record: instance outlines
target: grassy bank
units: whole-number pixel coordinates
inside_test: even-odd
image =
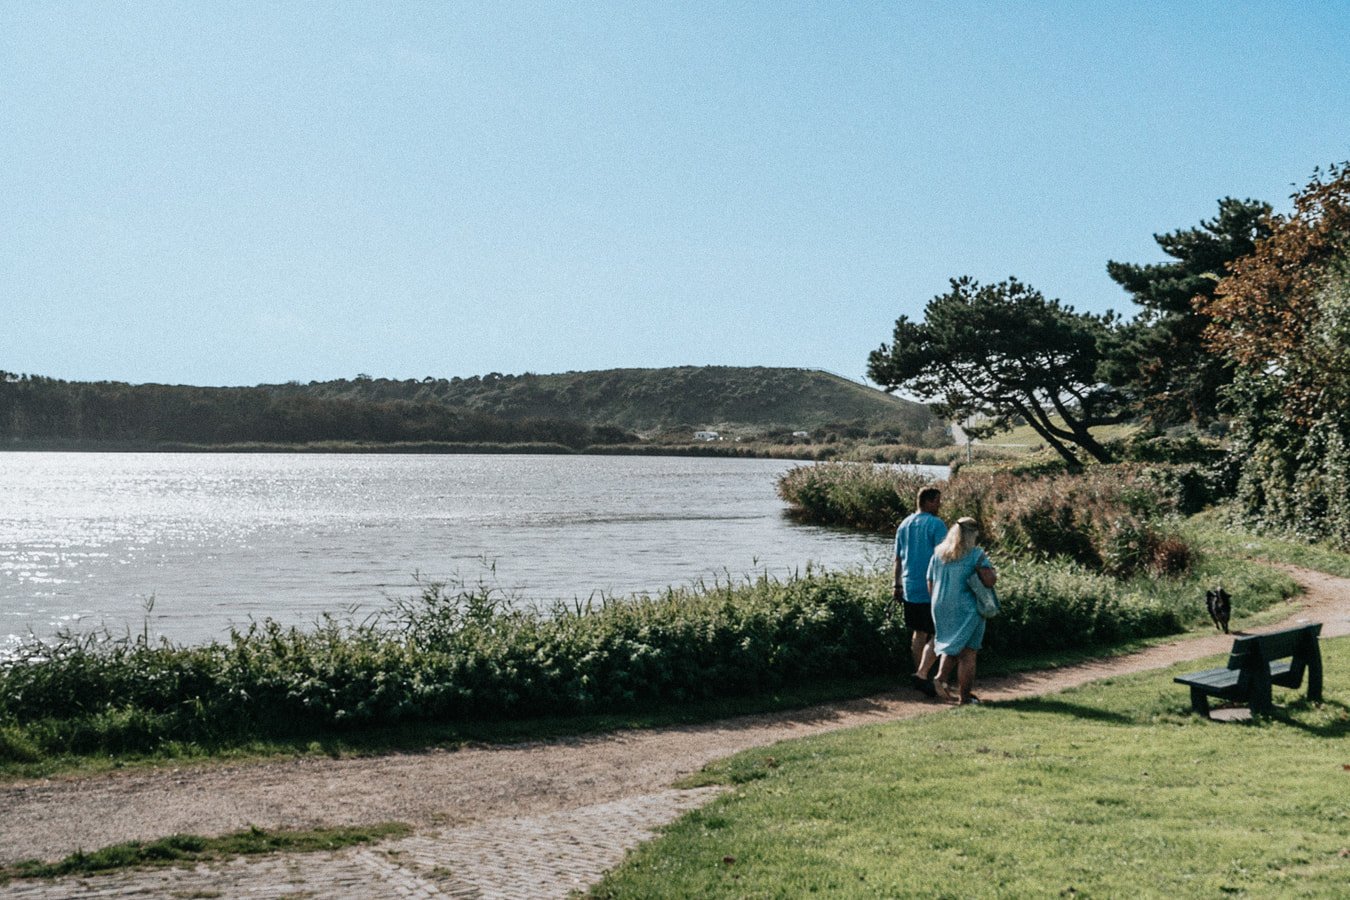
[[[1275,719],[1244,723],[1207,722],[1188,713],[1188,696],[1171,676],[1223,661],[1216,658],[1145,675],[1111,679],[1052,695],[836,733],[755,749],[712,765],[688,784],[725,784],[735,790],[667,828],[661,838],[642,846],[590,892],[595,897],[808,897],[854,898],[1005,897],[1015,898],[1350,897],[1350,781],[1344,740],[1350,735],[1350,696],[1342,681],[1328,680],[1325,703],[1309,704],[1298,692],[1276,692],[1285,709]],[[1322,642],[1328,673],[1350,668],[1350,639]]]
[[[907,664],[907,636],[889,608],[889,572],[857,570],[673,590],[662,594],[533,612],[510,609],[493,592],[428,585],[420,596],[399,601],[378,620],[299,630],[261,622],[224,644],[181,647],[135,639],[99,640],[92,636],[27,646],[18,660],[0,669],[0,772],[30,775],[112,763],[277,752],[364,752],[449,742],[486,734],[527,736],[719,715],[865,693],[900,678]],[[1201,624],[1203,587],[1221,571],[1242,618],[1290,594],[1293,581],[1259,563],[1204,559],[1186,578],[1112,580],[1068,563],[1008,565],[1001,585],[1005,612],[991,624],[983,664],[987,671],[1034,666],[1122,647]]]
[[[1207,546],[1215,553],[1238,558],[1270,561],[1299,566],[1342,577],[1350,577],[1350,555],[1300,537],[1275,534],[1256,534],[1237,521],[1238,515],[1235,509],[1219,506],[1192,517],[1185,524],[1184,529],[1187,539]]]
[[[428,724],[531,720],[542,717],[625,715],[733,698],[771,695],[841,678],[867,678],[889,670],[900,636],[883,621],[887,595],[872,573],[808,573],[801,577],[670,591],[658,595],[532,612],[509,608],[501,595],[487,589],[455,590],[433,583],[416,597],[397,602],[379,619],[354,624],[330,620],[321,629],[299,630],[261,622],[223,644],[189,647],[90,637],[27,645],[18,660],[0,669],[0,765],[39,765],[54,757],[211,754],[262,741],[326,740],[336,735]]]

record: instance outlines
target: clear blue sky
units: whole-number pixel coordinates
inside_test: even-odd
[[[1081,310],[1135,311],[1104,270],[1107,260],[1162,261],[1152,236],[1213,217],[1222,196],[1263,198],[1282,210],[1316,167],[1350,159],[1350,4],[1343,2],[659,2],[63,2],[11,0],[0,5],[0,369],[69,379],[233,385],[369,375],[396,378],[711,364],[820,367],[861,381],[869,353],[960,274],[992,282],[1013,275]]]

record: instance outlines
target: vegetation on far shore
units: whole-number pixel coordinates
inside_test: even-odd
[[[363,377],[305,384],[267,385],[262,388],[276,395],[362,402],[433,402],[510,421],[559,418],[590,425],[610,425],[654,439],[667,430],[681,431],[684,440],[692,430],[718,430],[733,438],[775,431],[830,431],[845,423],[870,429],[888,428],[892,434],[919,435],[938,424],[926,407],[821,370],[771,367],[682,366],[662,368],[515,375],[496,373],[465,378],[405,380]]]
[[[48,377],[0,372],[0,448],[18,449],[365,452],[697,452],[724,455],[792,455],[810,459],[858,442],[929,448],[951,443],[942,425],[922,406],[821,371],[800,369],[687,367],[520,376],[493,374],[479,378],[396,380],[358,376],[355,380],[223,388],[68,382]],[[706,442],[695,438],[698,431],[715,431],[721,440]]]

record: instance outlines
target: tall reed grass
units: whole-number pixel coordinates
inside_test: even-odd
[[[938,485],[943,491],[942,517],[949,522],[968,515],[982,523],[982,545],[1006,558],[1073,561],[1087,569],[1124,579],[1142,573],[1157,577],[1182,575],[1192,567],[1195,554],[1179,532],[1179,518],[1204,506],[1207,495],[1196,466],[1125,464],[1093,467],[1083,474],[1044,474],[1005,468],[964,468]],[[916,491],[934,481],[921,473],[861,463],[824,463],[794,468],[779,478],[778,491],[796,517],[817,523],[881,531],[892,531],[914,508]]]
[[[893,466],[851,462],[823,462],[808,466],[795,467],[780,477],[777,486],[778,495],[788,503],[790,514],[804,521],[878,531],[892,531],[914,510],[918,490],[934,481],[929,475]]]
[[[1171,467],[1128,464],[1092,467],[1082,474],[1049,476],[993,470],[963,470],[943,487],[943,513],[949,520],[970,515],[982,523],[984,545],[1010,557],[1041,560],[1064,559],[1119,579],[1141,574],[1158,577],[1183,575],[1193,566],[1194,553],[1180,533],[1181,515],[1191,510],[1185,482]]]

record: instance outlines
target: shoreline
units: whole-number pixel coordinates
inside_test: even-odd
[[[639,444],[595,445],[579,448],[553,443],[519,443],[513,444],[433,442],[370,443],[338,441],[296,444],[257,442],[222,444],[196,444],[176,442],[134,441],[111,442],[51,440],[11,442],[0,447],[0,452],[25,453],[153,453],[176,454],[359,454],[418,455],[527,455],[638,456],[774,459],[808,462],[840,461],[947,467],[946,462],[922,462],[919,457],[934,450],[897,446],[899,453],[886,454],[884,449],[893,445],[814,444],[806,445],[785,445],[746,441],[731,441],[684,444]],[[864,455],[894,455],[895,459],[856,459],[854,451],[862,451]]]

